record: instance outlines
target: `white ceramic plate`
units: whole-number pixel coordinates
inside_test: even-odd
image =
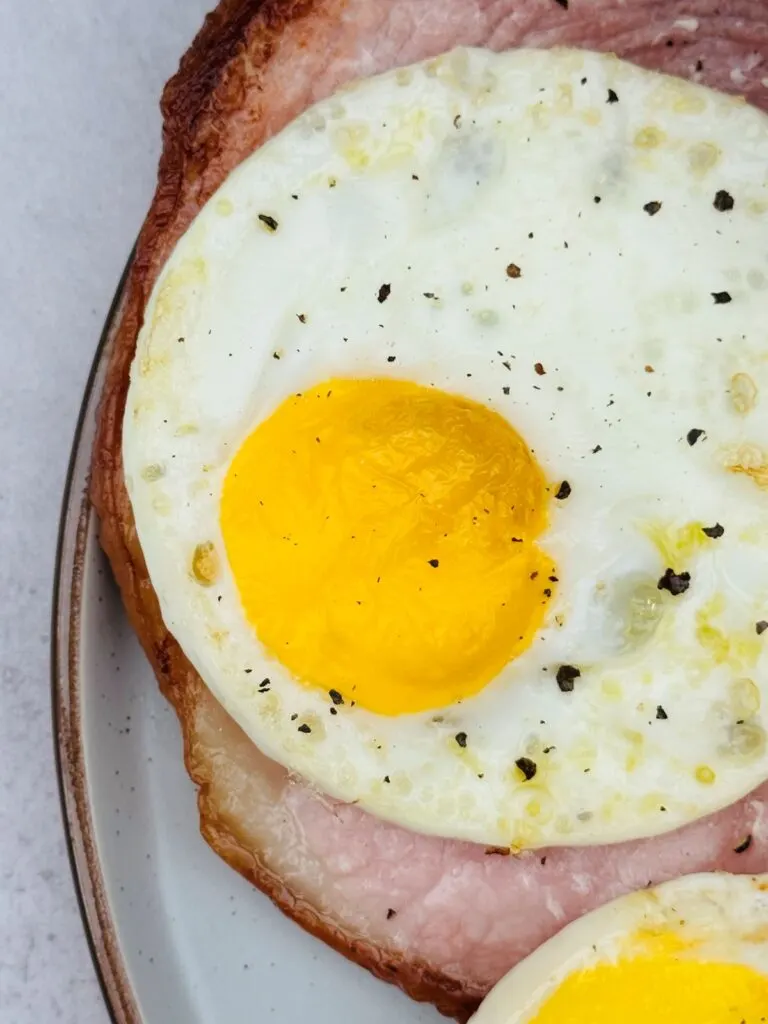
[[[286,1024],[310,1020],[315,1024],[434,1024],[443,1019],[430,1007],[419,1006],[309,936],[214,855],[199,835],[195,791],[183,768],[180,731],[127,622],[104,556],[98,546],[95,520],[85,496],[96,413],[122,287],[121,283],[89,380],[74,444],[63,509],[54,601],[53,656],[53,708],[64,818],[84,922],[109,1011],[116,1024],[236,1024],[247,1022]]]

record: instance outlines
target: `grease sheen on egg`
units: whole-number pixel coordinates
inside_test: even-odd
[[[603,842],[658,833],[730,803],[766,777],[765,638],[755,628],[768,609],[768,479],[765,322],[768,122],[757,110],[709,91],[586,52],[460,52],[353,85],[303,115],[232,173],[176,246],[153,291],[133,364],[122,454],[139,537],[166,624],[214,694],[264,752],[331,793],[420,831],[514,847]]]

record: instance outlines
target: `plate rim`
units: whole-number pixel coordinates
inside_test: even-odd
[[[99,987],[111,1024],[142,1024],[143,1020],[120,946],[101,867],[93,823],[82,726],[79,663],[83,567],[92,509],[88,493],[91,453],[96,427],[96,415],[110,354],[127,290],[126,286],[135,255],[134,246],[122,272],[91,363],[77,419],[66,474],[58,526],[53,583],[50,655],[52,738],[60,807],[66,849],[80,917]]]

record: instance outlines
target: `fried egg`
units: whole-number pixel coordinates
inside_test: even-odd
[[[609,1024],[619,1020],[624,1024],[758,1024],[768,1021],[768,875],[753,877],[714,873],[687,876],[620,898],[570,924],[509,972],[493,989],[471,1020],[476,1024]]]
[[[459,52],[353,84],[300,116],[231,174],[178,242],[152,291],[131,372],[123,435],[124,468],[142,550],[166,625],[212,692],[262,751],[331,795],[415,830],[512,848],[601,843],[659,834],[731,803],[768,777],[766,688],[768,608],[768,243],[768,119],[737,99],[585,51]]]

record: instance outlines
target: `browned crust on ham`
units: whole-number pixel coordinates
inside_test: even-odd
[[[91,499],[100,519],[100,540],[113,568],[128,616],[152,665],[163,692],[177,711],[183,734],[186,768],[197,787],[202,835],[214,850],[301,926],[382,979],[397,984],[414,999],[433,1003],[441,1012],[465,1021],[478,1003],[453,980],[425,964],[407,960],[359,939],[323,916],[291,889],[237,838],[231,822],[224,820],[211,794],[212,765],[196,734],[197,715],[209,693],[164,625],[138,541],[122,468],[122,425],[131,365],[145,306],[158,273],[173,245],[202,205],[235,165],[264,139],[259,108],[243,117],[243,100],[262,74],[288,24],[310,33],[315,20],[329,17],[337,0],[223,0],[204,25],[163,94],[163,151],[155,196],[138,241],[121,307],[99,412],[90,486]],[[227,129],[236,114],[243,119],[235,135]]]

